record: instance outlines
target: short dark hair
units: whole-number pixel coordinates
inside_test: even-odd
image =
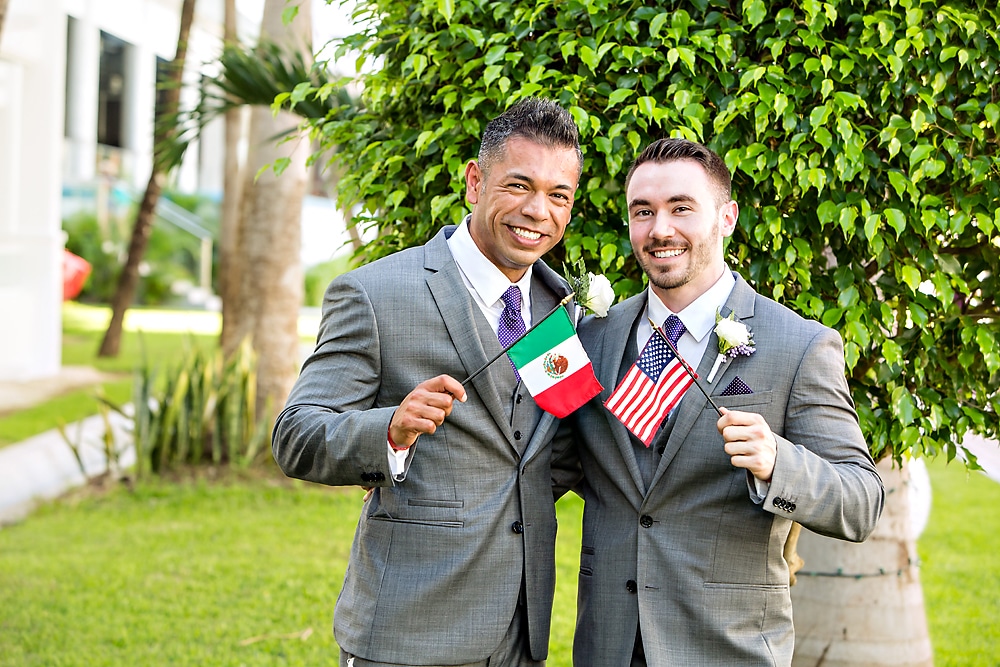
[[[702,144],[679,138],[662,138],[648,145],[633,162],[627,174],[625,185],[626,190],[635,171],[639,166],[647,162],[663,163],[681,160],[692,160],[698,162],[705,170],[716,189],[717,201],[719,205],[725,204],[732,199],[731,174],[725,163],[719,155]]]
[[[569,113],[554,101],[540,98],[529,97],[518,101],[501,114],[489,122],[484,130],[478,157],[479,167],[487,173],[491,166],[503,158],[507,142],[514,137],[520,137],[545,146],[569,148],[576,151],[582,174],[583,155],[579,145],[579,137],[576,125]]]

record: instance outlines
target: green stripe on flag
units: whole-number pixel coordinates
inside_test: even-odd
[[[543,354],[563,341],[575,335],[575,331],[565,308],[560,308],[551,315],[537,325],[508,350],[508,355],[517,367],[525,366],[534,359]]]

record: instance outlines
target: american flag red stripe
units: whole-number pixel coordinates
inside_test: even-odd
[[[644,348],[639,357],[605,403],[606,407],[642,442],[649,447],[660,425],[670,411],[681,399],[693,381],[681,363],[659,336],[654,335]]]

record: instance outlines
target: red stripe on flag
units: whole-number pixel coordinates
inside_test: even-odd
[[[694,381],[676,358],[662,372],[658,382],[654,382],[634,364],[604,405],[646,446],[650,445],[660,424],[670,411],[681,399]]]
[[[602,391],[603,387],[596,378],[591,363],[587,364],[549,388],[533,396],[537,405],[542,409],[559,418],[567,416]]]

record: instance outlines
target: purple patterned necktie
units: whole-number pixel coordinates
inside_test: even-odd
[[[679,318],[675,315],[671,315],[663,322],[662,329],[665,334],[676,347],[679,340],[686,330],[685,326]],[[677,404],[670,411],[660,427],[661,428],[677,409]]]
[[[500,344],[506,349],[525,333],[525,325],[521,313],[521,293],[518,285],[513,285],[502,296],[505,306],[500,316],[497,333]],[[516,379],[521,381],[516,369],[511,361]]]
[[[666,335],[671,341],[676,346],[679,339],[686,330],[685,326],[676,315],[670,315],[665,321],[662,327],[663,330]]]

